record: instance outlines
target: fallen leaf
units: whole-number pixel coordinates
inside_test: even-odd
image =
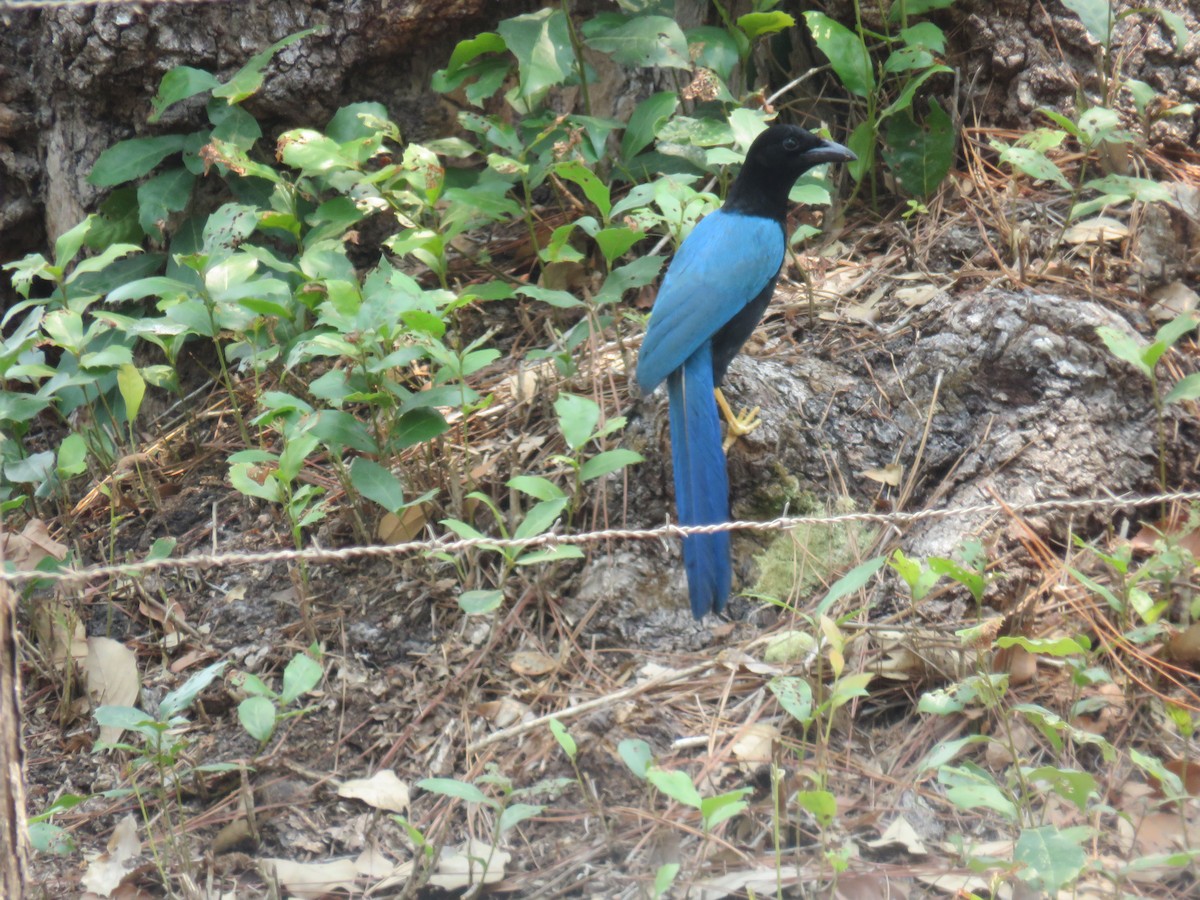
[[[861,475],[871,480],[895,487],[900,485],[903,475],[903,466],[893,463],[880,468],[871,469],[863,471]]]
[[[448,890],[455,890],[477,884],[492,884],[503,880],[506,867],[512,855],[481,841],[469,840],[458,848],[445,848],[439,859],[435,873],[429,879],[430,884]]]
[[[1100,243],[1124,240],[1130,233],[1128,225],[1111,217],[1103,216],[1099,216],[1078,222],[1067,228],[1063,235],[1063,240],[1067,243],[1075,245],[1087,243]]]
[[[331,862],[305,863],[275,858],[265,858],[259,861],[266,877],[275,879],[293,895],[304,900],[318,900],[335,891],[342,890],[353,895],[360,892],[357,880],[359,871],[354,859],[342,859]]]
[[[780,735],[779,730],[768,723],[754,723],[743,729],[730,748],[737,761],[749,770],[772,760],[774,746]]]
[[[344,798],[360,800],[375,808],[403,814],[408,812],[410,804],[409,787],[391,769],[383,769],[366,779],[352,779],[345,782],[338,788],[338,795]]]
[[[141,846],[137,833],[137,821],[132,814],[127,814],[116,826],[107,844],[106,851],[89,858],[87,868],[81,879],[82,887],[104,897],[112,897],[123,881],[136,867],[136,860],[140,853]]]
[[[510,661],[510,666],[515,673],[526,676],[540,676],[555,670],[558,666],[557,660],[543,653],[536,651],[519,651],[514,653]]]
[[[88,652],[81,665],[88,693],[94,708],[101,706],[135,706],[140,690],[140,680],[135,653],[116,640],[101,636],[87,638],[86,643]],[[114,743],[120,739],[124,729],[112,725],[100,727],[99,738],[103,743]]]
[[[896,846],[902,847],[909,855],[928,855],[928,850],[915,830],[904,816],[898,816],[887,827],[878,839],[864,842],[866,846],[873,848]]]
[[[411,541],[417,538],[425,527],[427,521],[425,508],[422,503],[403,509],[399,516],[389,512],[382,517],[377,528],[377,536],[382,543],[394,545]]]
[[[1153,292],[1150,296],[1155,302],[1148,312],[1151,318],[1157,321],[1172,320],[1184,314],[1194,311],[1200,304],[1200,295],[1180,281],[1175,281]]]

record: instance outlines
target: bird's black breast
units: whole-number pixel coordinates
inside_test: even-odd
[[[729,365],[758,325],[773,294],[778,275],[774,275],[760,293],[756,296],[721,329],[714,335],[712,349],[713,361],[714,385],[720,386]]]

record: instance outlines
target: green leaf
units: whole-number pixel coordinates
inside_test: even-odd
[[[807,726],[813,721],[813,695],[811,687],[805,679],[793,676],[775,676],[768,684],[768,688],[775,696],[781,707],[802,725]]]
[[[61,477],[68,477],[86,472],[88,449],[86,441],[82,435],[77,432],[72,432],[66,436],[58,447],[56,468]]]
[[[138,220],[141,227],[146,234],[160,240],[163,236],[162,228],[171,213],[181,211],[188,205],[196,178],[185,168],[179,167],[162,173],[137,186]]]
[[[371,118],[388,121],[388,109],[380,102],[359,102],[349,104],[338,109],[325,128],[326,135],[338,143],[343,144],[376,137],[378,130],[364,119]]]
[[[659,92],[651,95],[637,105],[631,115],[621,139],[621,160],[627,164],[656,138],[659,128],[674,114],[679,102],[677,94],[673,92]]]
[[[895,3],[891,4],[887,21],[894,23],[901,21],[902,16],[907,16],[910,20],[931,10],[945,8],[951,6],[956,0],[907,0],[903,3]]]
[[[620,470],[632,464],[643,462],[643,457],[634,451],[623,448],[617,448],[612,450],[602,452],[584,462],[579,471],[580,480],[586,482]]]
[[[957,740],[943,742],[935,745],[918,765],[915,771],[923,773],[932,770],[937,770],[957,757],[959,753],[969,746],[982,743],[987,743],[991,740],[987,735],[974,734]]]
[[[1017,636],[1005,636],[997,639],[996,644],[1001,649],[1016,645],[1033,654],[1039,654],[1057,657],[1064,657],[1083,654],[1087,651],[1075,639],[1067,637],[1055,638],[1029,638]]]
[[[917,124],[910,110],[889,119],[886,135],[887,145],[883,151],[884,158],[904,190],[911,195],[920,198],[930,197],[947,175],[953,162],[956,136],[950,116],[931,98],[929,102],[930,111],[923,124]]]
[[[193,675],[179,688],[163,697],[159,705],[159,721],[167,722],[177,714],[190,707],[195,700],[225,669],[227,662],[221,661],[211,665]]]
[[[512,478],[507,482],[507,486],[520,491],[539,500],[546,501],[560,499],[566,497],[565,493],[558,485],[546,478],[539,476],[519,475]]]
[[[151,171],[166,157],[183,149],[185,135],[173,134],[155,137],[136,138],[122,141],[102,152],[93,167],[88,179],[89,183],[99,187],[111,187],[142,176]]]
[[[659,791],[675,801],[694,808],[699,809],[701,805],[701,797],[694,786],[691,778],[685,772],[677,770],[666,770],[656,767],[649,767],[646,772],[646,779]]]
[[[427,778],[418,781],[416,786],[424,790],[464,801],[464,802],[495,806],[494,801],[490,800],[479,788],[472,784],[449,778]]]
[[[521,822],[539,815],[544,811],[545,807],[540,805],[534,805],[518,802],[505,807],[497,822],[497,829],[499,834],[503,834]]]
[[[789,14],[779,11],[754,12],[741,15],[736,21],[737,26],[742,30],[751,41],[763,35],[776,33],[795,26],[795,19]]]
[[[641,739],[626,738],[620,741],[618,745],[618,754],[628,767],[638,778],[646,779],[648,768],[653,756],[649,743]]]
[[[617,64],[633,67],[663,67],[689,69],[691,65],[689,60],[687,41],[680,26],[670,17],[658,15],[647,15],[628,18],[614,14],[601,14],[584,23],[582,30],[587,44],[591,49],[610,55]]]
[[[1096,332],[1114,356],[1133,365],[1148,377],[1153,377],[1153,369],[1144,358],[1142,346],[1135,336],[1108,326],[1098,326]]]
[[[297,653],[289,662],[284,671],[280,699],[281,704],[290,704],[304,694],[314,689],[323,677],[323,669],[318,661],[306,653]]]
[[[1164,402],[1168,404],[1200,398],[1200,373],[1192,373],[1179,380],[1164,397]]]
[[[389,512],[395,514],[405,506],[404,491],[402,483],[390,470],[375,462],[364,457],[356,457],[350,465],[350,480],[355,489],[365,497],[375,502]]]
[[[606,222],[612,206],[608,186],[590,170],[580,162],[576,160],[569,160],[556,166],[555,171],[559,176],[575,183],[581,188],[587,198],[600,212]]]
[[[539,502],[529,509],[524,518],[513,533],[514,540],[533,537],[544,534],[548,531],[565,508],[568,502],[568,498],[563,498]]]
[[[916,92],[926,81],[938,74],[951,73],[955,70],[941,64],[929,67],[914,77],[910,78],[895,101],[880,112],[877,117],[881,121],[890,117],[896,113],[910,108]]]
[[[943,766],[938,773],[938,781],[947,787],[946,797],[962,810],[989,809],[999,813],[1012,822],[1019,821],[1019,812],[1014,803],[1010,800],[986,771],[970,762],[957,767]]]
[[[1024,883],[1039,891],[1046,891],[1051,896],[1057,896],[1062,888],[1075,880],[1081,873],[1087,861],[1087,854],[1079,845],[1079,841],[1066,838],[1066,831],[1050,825],[1022,830],[1013,851],[1013,861],[1025,865],[1017,874]],[[1092,834],[1090,827],[1072,830],[1085,839]]]
[[[501,53],[508,48],[504,40],[498,33],[484,32],[473,38],[461,41],[457,44],[447,64],[446,68],[435,72],[432,79],[432,89],[441,94],[456,89],[468,78],[478,77],[488,69],[476,62],[479,57],[489,53]],[[507,61],[493,60],[502,64],[504,71],[509,67]]]
[[[90,215],[64,233],[56,240],[54,256],[56,269],[65,270],[67,266],[79,252],[87,238],[88,234],[96,219],[95,215]]]
[[[901,39],[908,47],[921,47],[940,54],[944,53],[946,48],[946,39],[943,30],[932,22],[919,22],[906,28],[902,28],[899,33]]]
[[[814,616],[824,615],[838,600],[863,588],[887,561],[887,557],[880,556],[868,560],[856,566],[847,572],[831,587],[814,612]]]
[[[556,741],[569,758],[573,760],[576,758],[578,750],[577,745],[574,739],[567,731],[558,719],[550,719],[548,725]]]
[[[276,721],[276,709],[274,703],[265,697],[259,696],[251,696],[242,701],[238,706],[237,713],[239,721],[246,732],[261,743],[266,743],[274,732]]]
[[[397,450],[430,440],[446,431],[449,426],[442,414],[435,409],[428,407],[418,407],[404,413],[397,421],[391,435],[391,443]]]
[[[226,99],[229,104],[237,104],[256,93],[264,82],[263,70],[279,51],[317,32],[318,28],[311,28],[290,35],[273,44],[261,52],[253,56],[232,77],[229,81],[216,87],[212,91],[213,96]]]
[[[1070,183],[1056,165],[1043,153],[1033,149],[1024,147],[1005,147],[1000,149],[1000,160],[1012,166],[1019,171],[1037,180],[1051,181],[1068,191],[1072,190]]]
[[[157,93],[151,102],[152,111],[147,121],[157,123],[164,111],[172,105],[197,94],[212,90],[219,85],[219,81],[210,72],[186,66],[177,66],[164,74]]]
[[[1024,771],[1024,776],[1028,782],[1043,782],[1049,784],[1055,793],[1073,803],[1081,813],[1085,813],[1089,797],[1098,789],[1095,777],[1088,773],[1076,770],[1062,769],[1051,766],[1042,766]]]
[[[653,897],[657,899],[666,895],[669,890],[676,879],[681,868],[680,863],[666,863],[657,868],[655,877]]]
[[[503,592],[499,590],[471,590],[461,594],[458,599],[458,604],[463,613],[469,616],[488,614],[499,608],[503,600]]]
[[[807,790],[796,793],[796,801],[800,807],[811,813],[822,827],[826,827],[831,824],[836,816],[837,808],[836,798],[831,792],[823,790]]]
[[[594,236],[595,240],[610,267],[619,258],[646,236],[642,232],[623,226],[600,229]]]
[[[1064,6],[1076,13],[1085,28],[1094,39],[1107,48],[1111,41],[1112,28],[1115,21],[1115,17],[1110,0],[1062,0]]]
[[[555,401],[554,405],[560,428],[570,450],[577,450],[584,446],[595,433],[600,417],[600,409],[597,403],[589,398],[565,393],[561,393]]]
[[[728,81],[740,58],[737,42],[730,33],[723,28],[712,26],[701,26],[685,31],[690,53],[696,65],[705,67],[713,71],[724,81]]]
[[[535,102],[551,88],[565,82],[572,74],[574,67],[574,57],[566,18],[561,9],[547,9],[503,20],[497,28],[507,47],[518,60],[519,70],[518,97]]]
[[[875,82],[872,64],[866,47],[855,33],[823,13],[810,11],[803,14],[816,45],[829,60],[834,71],[846,89],[857,96],[866,98],[875,90]]]
[[[751,788],[738,788],[716,796],[703,798],[701,802],[700,809],[705,828],[710,831],[722,822],[744,811],[748,805],[744,798],[753,792]]]
[[[119,391],[125,404],[127,421],[132,424],[136,418],[144,397],[146,389],[146,384],[139,370],[130,362],[120,364],[117,373],[117,380]]]

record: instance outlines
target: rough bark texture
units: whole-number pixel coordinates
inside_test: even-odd
[[[21,701],[16,636],[16,612],[15,597],[6,584],[0,583],[0,897],[23,898],[28,862],[27,832],[23,753],[21,738]]]

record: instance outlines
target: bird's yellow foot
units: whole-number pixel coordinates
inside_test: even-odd
[[[740,437],[750,433],[761,425],[761,419],[759,418],[760,408],[756,407],[739,413],[734,413],[718,387],[714,391],[717,403],[726,420],[727,430],[722,449],[727,452],[732,445]]]

